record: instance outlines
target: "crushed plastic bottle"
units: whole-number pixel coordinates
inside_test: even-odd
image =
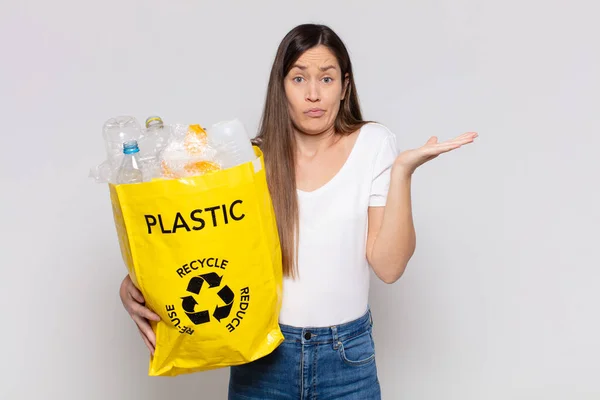
[[[257,159],[252,146],[251,141],[243,125],[238,118],[232,120],[220,122],[213,125],[207,130],[209,143],[217,152],[217,158],[223,169],[233,167]]]
[[[107,159],[110,165],[116,169],[121,163],[123,156],[123,143],[133,140],[138,141],[142,134],[141,128],[136,118],[129,116],[117,116],[106,121],[103,127],[103,134],[107,155]]]
[[[173,135],[167,146],[161,153],[159,158],[161,165],[161,178],[174,179],[193,176],[197,176],[222,169],[220,164],[216,161],[216,152],[208,143],[207,133],[204,128],[197,124],[188,125],[178,124],[174,124],[172,128]]]

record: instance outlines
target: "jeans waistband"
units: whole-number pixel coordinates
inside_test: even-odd
[[[305,327],[303,328],[280,324],[281,330],[286,340],[298,341],[304,344],[315,344],[336,343],[339,341],[356,336],[368,330],[372,327],[373,323],[372,316],[369,308],[366,313],[361,317],[353,321],[342,324],[325,327]]]

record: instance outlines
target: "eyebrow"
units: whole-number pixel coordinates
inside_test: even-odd
[[[335,69],[337,68],[333,65],[326,65],[328,66],[320,67],[321,72],[322,71],[326,71],[330,69]],[[298,64],[294,64],[291,69],[296,68],[297,68],[301,70],[306,70],[307,68],[307,66],[302,65]]]
[[[333,65],[327,65],[329,66],[320,67],[321,72],[322,71],[326,71],[330,69],[335,69],[337,68]]]

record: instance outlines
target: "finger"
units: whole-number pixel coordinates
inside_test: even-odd
[[[425,153],[427,157],[437,156],[443,153],[445,153],[460,147],[462,146],[459,144],[440,144],[433,147],[431,148]]]
[[[150,320],[157,321],[157,322],[161,320],[159,316],[148,308],[138,303],[134,303],[131,305],[131,309],[132,313],[146,319]]]
[[[477,137],[478,135],[478,133],[476,132],[466,132],[456,137],[455,139],[466,138],[468,137],[469,138]]]
[[[465,137],[461,137],[442,142],[441,144],[466,144],[474,141],[474,137],[472,136],[463,136]]]
[[[475,132],[470,132],[460,136],[457,138],[459,141],[463,141],[470,142],[474,141],[474,139],[478,137],[478,134]]]
[[[461,147],[463,145],[460,143],[452,143],[445,146],[440,147],[440,150],[443,152],[447,152]]]
[[[435,136],[431,136],[433,137],[430,137],[426,143],[426,145],[432,144],[436,144],[438,142],[438,138]]]
[[[137,289],[133,283],[130,283],[127,290],[131,297],[135,300],[140,303],[145,303],[145,300],[141,292]]]
[[[473,136],[472,133],[465,133],[457,138],[446,141],[439,143],[431,144],[424,146],[425,152],[428,156],[436,156],[443,153],[450,151],[472,142],[476,136]]]
[[[441,143],[460,143],[465,144],[473,141],[479,135],[475,132],[469,132],[443,142]]]
[[[443,142],[445,143],[440,143],[435,145],[431,147],[432,152],[446,151],[454,149],[462,146],[463,145],[459,142]]]
[[[456,141],[461,143],[464,144],[470,143],[474,141],[477,136],[478,135],[466,135],[456,139]]]
[[[155,335],[148,321],[138,316],[134,316],[133,319],[141,333],[146,337],[152,346],[155,346]]]
[[[138,330],[146,346],[152,355],[154,355],[154,347],[140,329],[138,327]]]

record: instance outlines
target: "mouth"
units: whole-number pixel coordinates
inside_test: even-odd
[[[325,112],[324,110],[317,108],[313,108],[306,111],[305,110],[305,115],[306,115],[310,117],[318,117],[322,116]]]

